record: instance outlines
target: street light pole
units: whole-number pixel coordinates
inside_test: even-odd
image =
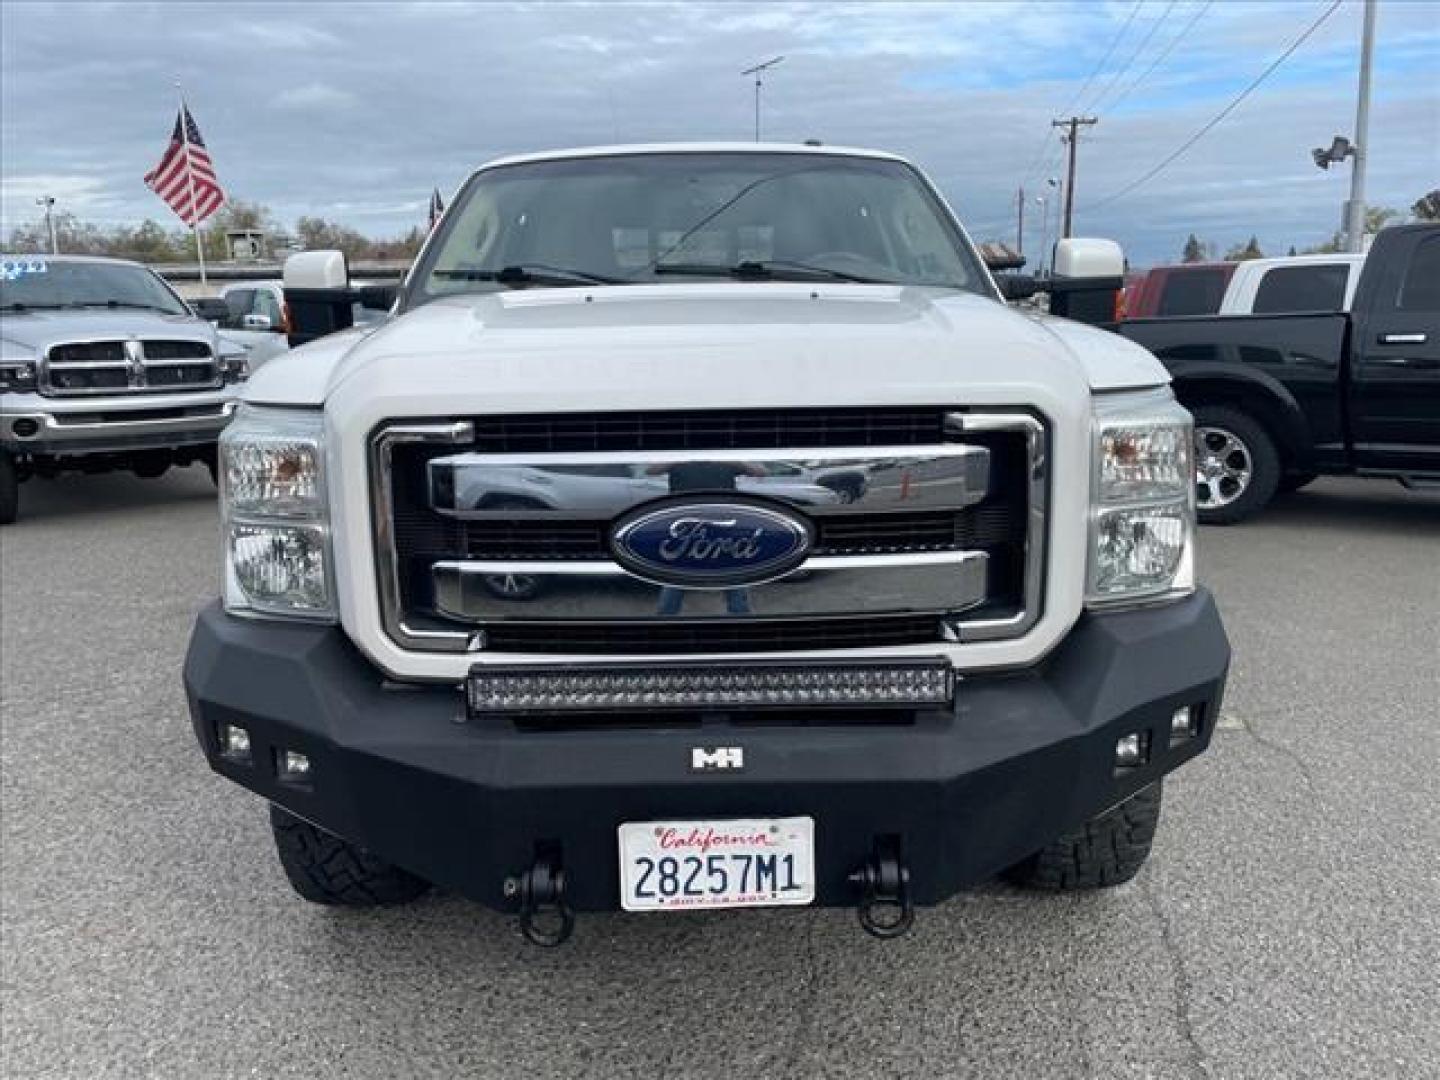
[[[1017,195],[1017,242],[1016,251],[1017,255],[1023,255],[1025,193],[1023,185],[1018,188]]]
[[[1049,226],[1048,220],[1049,204],[1044,194],[1033,197],[1039,208],[1041,217],[1041,234],[1039,258],[1036,269],[1037,274],[1043,275],[1046,255],[1048,250]]]
[[[48,234],[51,254],[58,254],[57,235],[53,215],[53,208],[56,201],[54,197],[46,195],[36,199],[36,204],[43,207],[46,230]]]
[[[761,104],[762,76],[765,71],[778,65],[786,58],[782,55],[742,71],[741,75],[754,75],[754,124],[755,140],[758,144],[761,140]]]
[[[1362,252],[1365,227],[1365,172],[1368,153],[1368,131],[1370,104],[1371,73],[1377,0],[1365,0],[1360,61],[1356,124],[1353,153],[1350,196],[1345,208],[1345,234],[1346,250],[1355,253]]]

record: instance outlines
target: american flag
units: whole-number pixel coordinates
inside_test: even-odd
[[[432,230],[438,222],[444,210],[444,205],[437,187],[433,191],[429,206],[429,228]]]
[[[188,226],[194,227],[214,213],[225,201],[225,196],[217,181],[212,161],[198,128],[187,107],[182,105],[169,145],[158,165],[143,178],[146,186],[157,193]]]

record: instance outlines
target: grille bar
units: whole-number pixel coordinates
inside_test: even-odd
[[[656,652],[669,653],[760,652],[799,651],[905,645],[940,641],[944,633],[940,620],[932,616],[861,617],[798,621],[709,622],[647,624],[567,624],[563,628],[550,624],[504,623],[487,633],[489,648],[494,651],[610,655]]]
[[[818,409],[606,413],[602,414],[520,415],[474,419],[474,449],[486,453],[634,451],[643,450],[779,449],[796,447],[905,446],[944,443],[946,411],[930,408],[844,408]]]
[[[817,542],[813,552],[817,555],[846,555],[961,550],[999,545],[1013,535],[1018,509],[1010,504],[945,512],[900,513],[822,517],[816,519]],[[596,560],[608,557],[606,538],[608,523],[603,521],[564,521],[536,518],[501,521],[467,521],[450,530],[438,521],[429,529],[419,525],[405,534],[413,542],[429,542],[443,548],[452,543],[457,531],[466,556],[473,559],[581,559]]]
[[[131,339],[65,342],[50,346],[41,367],[39,389],[43,395],[60,397],[129,394],[164,391],[215,389],[224,383],[216,356],[207,342],[183,339],[163,339],[140,341]]]

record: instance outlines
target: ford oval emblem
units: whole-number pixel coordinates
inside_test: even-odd
[[[807,519],[775,505],[729,499],[672,499],[639,508],[616,521],[609,541],[614,558],[623,567],[645,580],[696,588],[726,588],[774,579],[803,563],[813,544],[813,531]]]

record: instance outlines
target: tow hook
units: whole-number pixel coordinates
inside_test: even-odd
[[[575,921],[574,916],[565,899],[566,878],[557,858],[541,854],[531,866],[517,877],[506,878],[503,886],[505,895],[517,902],[521,934],[529,941],[537,946],[549,948],[561,945],[572,935]]]
[[[849,881],[861,894],[858,916],[862,929],[878,938],[889,939],[901,936],[912,927],[914,919],[914,909],[910,894],[909,872],[901,857],[898,837],[877,839],[871,858],[849,876]]]

